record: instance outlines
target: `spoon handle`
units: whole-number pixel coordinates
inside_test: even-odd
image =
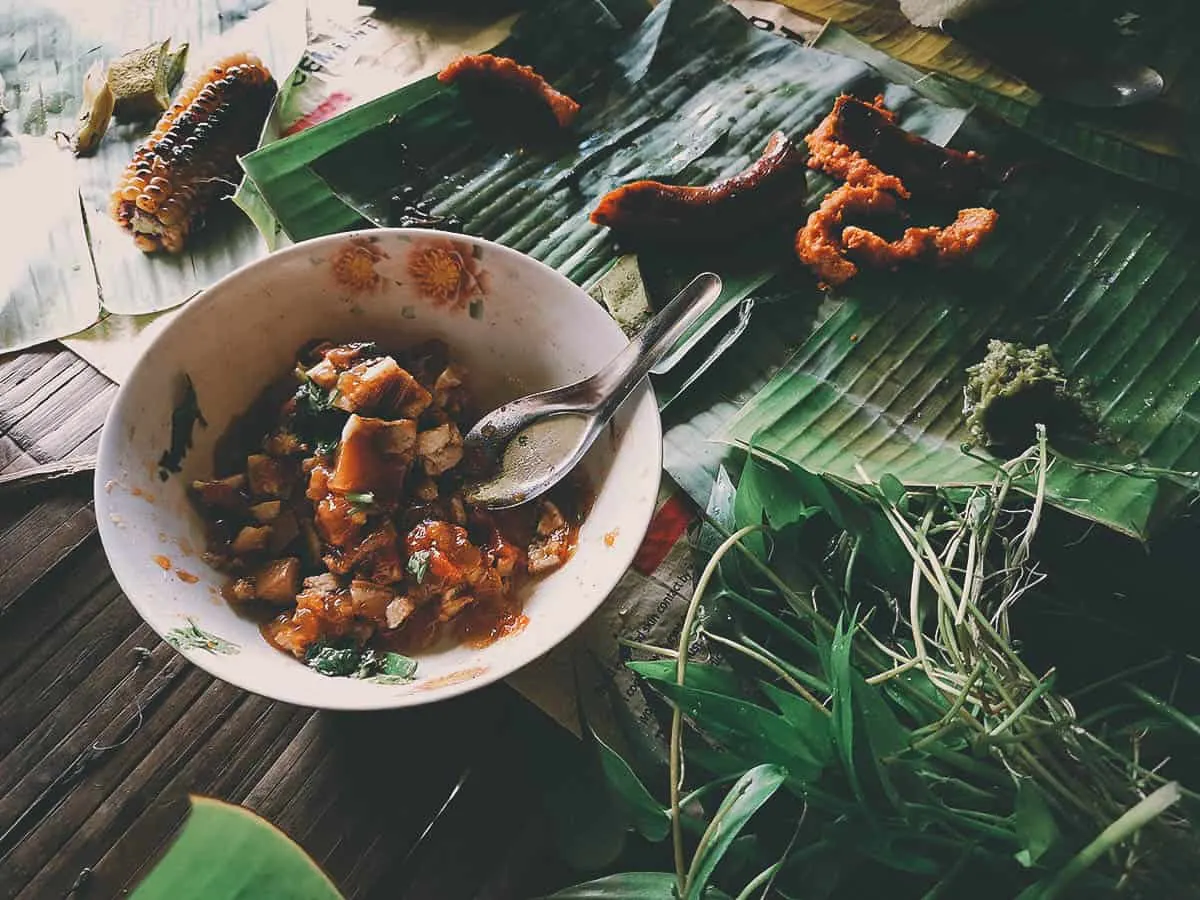
[[[589,394],[600,398],[592,411],[597,419],[596,427],[602,427],[626,398],[698,319],[718,298],[722,289],[721,279],[713,273],[702,273],[695,278],[650,321],[610,363],[590,378]]]

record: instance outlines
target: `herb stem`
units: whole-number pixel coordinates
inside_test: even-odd
[[[759,653],[734,641],[722,637],[709,631],[704,631],[708,638],[722,645],[741,653],[765,666],[781,678],[797,693],[818,710],[827,716],[831,716],[830,710],[823,705],[820,700],[784,669],[771,660]]]
[[[672,818],[672,838],[678,896],[682,898],[687,894],[688,869],[685,855],[680,800],[682,773],[682,740],[683,720],[681,708],[677,704],[672,713],[669,760],[670,794]],[[686,612],[679,640],[676,674],[676,683],[681,687],[685,684],[688,649],[700,603],[724,555],[735,546],[742,547],[740,542],[743,537],[764,529],[763,525],[750,525],[737,530],[722,542],[706,564],[698,580]]]

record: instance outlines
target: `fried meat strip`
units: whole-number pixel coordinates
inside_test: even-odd
[[[806,224],[797,234],[795,244],[797,255],[817,276],[822,287],[841,285],[857,274],[858,268],[846,255],[843,240],[845,227],[844,220],[847,213],[874,214],[890,214],[896,211],[897,199],[895,195],[879,188],[847,183],[826,195],[818,209],[811,214]]]
[[[897,125],[895,113],[884,108],[882,95],[870,104],[848,94],[837,97],[832,111],[806,139],[810,152],[809,165],[852,184],[874,185],[907,199],[910,191],[920,197],[956,201],[975,195],[984,186],[987,179],[982,156],[974,151],[964,153],[937,145],[907,131]]]
[[[806,154],[781,132],[774,132],[760,156],[748,169],[707,186],[678,186],[650,180],[636,181],[613,190],[603,197],[590,216],[592,223],[609,227],[628,238],[657,242],[688,240],[726,241],[740,233],[769,222],[790,210],[799,210],[807,195]]]
[[[580,105],[572,98],[558,91],[531,67],[522,65],[511,59],[490,54],[460,56],[439,72],[438,80],[443,83],[450,84],[461,80],[465,83],[498,83],[516,88],[539,98],[544,102],[561,128],[569,127],[580,111]]]
[[[954,262],[972,254],[987,235],[993,230],[998,217],[996,211],[988,208],[968,208],[959,211],[955,221],[944,227],[907,228],[900,239],[889,242],[869,230],[848,225],[842,233],[842,243],[847,254],[855,259],[877,268],[894,268],[902,261],[928,259],[941,263]]]
[[[878,268],[895,268],[903,261],[929,261],[943,264],[959,260],[971,254],[994,228],[998,217],[994,210],[983,208],[961,209],[953,223],[945,227],[908,228],[899,240],[889,241],[862,227],[845,224],[846,214],[893,214],[898,206],[895,195],[879,188],[846,184],[829,193],[796,236],[796,252],[800,259],[813,270],[824,287],[841,285],[858,273],[858,263]]]
[[[887,174],[859,151],[849,146],[835,134],[839,119],[839,110],[844,107],[845,101],[854,99],[845,94],[836,99],[833,111],[804,139],[809,151],[808,166],[844,181],[849,185],[873,187],[894,192],[897,196],[907,199],[910,194],[899,177]],[[882,95],[877,97],[872,107],[889,123],[894,123],[895,114],[884,107]]]

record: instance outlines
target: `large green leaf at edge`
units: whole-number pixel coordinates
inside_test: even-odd
[[[180,833],[167,852],[132,895],[132,900],[216,900],[237,897],[281,897],[285,886],[288,900],[342,900],[342,896],[330,880],[302,849],[278,829],[246,809],[209,798],[193,796],[191,811]]]
[[[677,900],[675,876],[669,873],[653,872],[634,872],[613,875],[574,886],[555,893],[544,900]],[[704,892],[704,900],[727,900],[729,896],[714,888],[710,888]]]
[[[971,265],[957,272],[864,273],[844,287],[841,304],[772,381],[731,422],[726,435],[736,443],[760,447],[810,471],[858,479],[858,464],[873,478],[888,472],[910,484],[968,483],[992,477],[991,466],[960,452],[966,437],[960,409],[964,367],[982,357],[988,337],[1050,343],[1069,375],[1088,380],[1111,451],[1156,467],[1190,470],[1200,467],[1200,284],[1195,248],[1200,228],[1190,204],[1086,167],[1063,161],[1025,172],[996,196],[1000,228]],[[1184,491],[1166,480],[1079,468],[1059,459],[1051,469],[1046,488],[1053,503],[1139,538],[1183,496]]]

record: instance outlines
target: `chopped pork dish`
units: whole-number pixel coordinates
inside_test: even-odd
[[[295,372],[268,389],[222,440],[216,454],[217,478],[192,483],[192,497],[209,526],[208,561],[231,576],[224,593],[228,602],[264,616],[263,634],[274,647],[307,661],[330,646],[369,653],[418,652],[444,639],[482,646],[523,627],[522,584],[563,566],[573,551],[588,495],[581,483],[561,485],[545,499],[511,510],[493,513],[464,503],[463,435],[477,418],[466,372],[451,360],[446,345],[436,340],[390,355],[370,343],[318,344],[301,352]]]

